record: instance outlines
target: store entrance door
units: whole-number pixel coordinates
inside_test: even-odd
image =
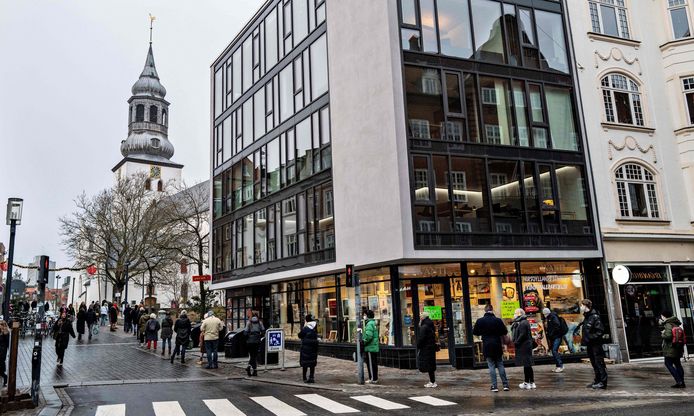
[[[688,286],[676,286],[677,298],[680,319],[683,323],[683,327],[687,338],[687,354],[691,354],[694,353],[694,286],[686,285]]]
[[[414,310],[416,323],[415,328],[417,336],[419,335],[419,321],[422,313],[427,312],[434,323],[437,342],[440,348],[436,355],[437,361],[454,365],[455,361],[455,353],[453,333],[450,322],[452,322],[451,309],[451,299],[449,283],[447,279],[427,279],[425,280],[420,280],[413,284],[413,299],[414,305],[419,305]]]

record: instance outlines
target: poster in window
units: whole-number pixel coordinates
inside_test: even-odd
[[[293,303],[292,306],[292,310],[293,322],[296,323],[301,323],[300,310],[299,304]]]
[[[380,315],[379,310],[379,301],[378,296],[369,296],[368,299],[368,306],[369,310],[373,311],[375,316],[375,318],[379,318]]]
[[[389,298],[386,296],[382,296],[380,297],[379,298],[379,304],[380,314],[382,318],[385,318],[389,316],[389,312],[388,303]]]
[[[329,299],[328,298],[328,302],[329,316],[331,318],[336,318],[337,316],[337,299],[333,298]]]

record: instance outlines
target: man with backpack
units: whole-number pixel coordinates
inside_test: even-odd
[[[580,309],[584,316],[584,320],[581,324],[582,330],[582,336],[581,345],[586,347],[589,358],[594,371],[594,382],[588,385],[587,388],[598,389],[606,389],[608,377],[604,360],[605,356],[602,346],[603,344],[603,336],[605,332],[605,328],[597,311],[593,309],[592,301],[584,298],[581,302]],[[576,331],[580,328],[577,327]]]
[[[543,308],[543,312],[546,322],[545,326],[547,339],[551,348],[552,354],[557,366],[552,372],[559,373],[564,371],[563,363],[559,351],[559,347],[561,344],[563,337],[568,331],[568,326],[564,318],[560,317],[554,312],[547,308]]]
[[[258,313],[254,312],[250,320],[247,324],[244,330],[244,334],[246,337],[246,344],[249,357],[249,361],[246,370],[249,377],[253,376],[257,376],[257,357],[261,340],[265,331],[265,329],[258,317]]]
[[[671,386],[673,388],[685,388],[684,375],[684,370],[681,364],[681,358],[684,353],[684,347],[686,343],[686,337],[684,331],[681,326],[682,324],[673,314],[670,310],[663,310],[659,322],[663,329],[661,333],[664,362],[666,367],[672,375],[675,380],[676,384]]]

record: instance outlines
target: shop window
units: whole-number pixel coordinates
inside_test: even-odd
[[[319,341],[328,342],[337,342],[339,329],[338,318],[337,292],[335,286],[329,288],[325,288],[309,290],[304,290],[304,314],[311,314],[317,322],[317,330],[319,337]],[[307,279],[304,283],[309,282],[314,279]],[[331,278],[334,285],[334,277]]]
[[[615,172],[615,176],[621,217],[630,218],[659,218],[660,216],[656,183],[654,174],[649,170],[637,164],[630,163],[621,165]]]
[[[303,327],[305,314],[302,314],[302,307],[305,307],[303,300],[304,291],[302,289],[302,281],[294,281],[290,282],[285,282],[273,285],[271,299],[272,297],[272,326],[283,329],[287,338],[293,340],[298,339],[298,335]]]
[[[626,38],[630,38],[630,34],[625,0],[589,0],[589,4],[592,26],[594,32],[617,37]]]
[[[694,125],[694,77],[688,77],[682,79],[683,91],[685,98],[687,117],[686,121],[688,125]]]
[[[339,338],[341,342],[356,343],[356,329],[357,319],[362,319],[368,309],[373,311],[377,326],[379,343],[385,345],[395,345],[392,302],[392,294],[390,278],[390,272],[388,268],[359,271],[361,296],[361,311],[356,311],[354,288],[341,287],[341,310],[343,319]],[[344,274],[340,280],[344,282]]]
[[[579,147],[578,142],[578,136],[575,121],[573,101],[571,92],[569,89],[545,86],[545,92],[547,103],[547,110],[553,149],[577,151]]]
[[[688,12],[688,0],[668,0],[668,9],[672,25],[673,35],[674,39],[680,39],[690,37],[691,35]]]
[[[604,77],[601,82],[605,112],[606,122],[612,122],[640,126],[644,126],[644,120],[641,96],[639,85],[633,80],[621,74],[611,74]],[[549,105],[550,110],[553,107]]]

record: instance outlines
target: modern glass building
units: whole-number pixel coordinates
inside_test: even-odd
[[[268,326],[284,328],[291,347],[307,313],[317,318],[322,353],[351,359],[357,322],[365,308],[375,311],[382,347],[381,364],[413,369],[419,316],[425,310],[436,319],[440,361],[463,369],[482,363],[481,340],[472,335],[472,326],[489,302],[509,326],[515,308],[522,306],[531,317],[534,331],[541,340],[536,355],[548,355],[540,311],[544,306],[556,310],[571,326],[581,321],[577,305],[582,297],[591,297],[599,310],[606,311],[594,198],[563,3],[549,0],[390,0],[384,1],[268,0],[213,64],[212,164],[213,168],[213,289],[227,289],[227,324],[231,330],[243,327],[252,309],[259,311]],[[355,309],[354,289],[345,286],[344,265],[355,264],[361,280],[362,312]],[[581,354],[569,337],[561,350]],[[506,358],[513,359],[513,348],[507,349]]]

